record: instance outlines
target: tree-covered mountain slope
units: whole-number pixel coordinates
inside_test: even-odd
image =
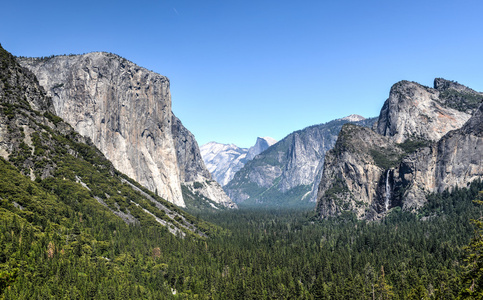
[[[52,99],[47,97],[32,73],[18,65],[13,56],[2,48],[0,103],[2,107],[0,112],[1,156],[33,181],[49,186],[50,191],[59,194],[72,192],[72,188],[61,188],[65,185],[76,185],[101,205],[120,217],[127,223],[140,223],[142,219],[154,219],[166,226],[174,233],[178,232],[183,235],[189,232],[197,232],[196,228],[187,221],[181,210],[150,192],[131,179],[119,172],[88,139],[75,132],[72,127],[53,114]]]
[[[123,272],[116,273],[116,264],[109,268],[109,262],[119,259],[127,259],[133,253],[124,246],[115,246],[121,243],[130,244],[127,239],[144,244],[133,247],[133,251],[160,249],[178,239],[203,238],[217,231],[216,227],[193,217],[143,187],[117,170],[91,142],[74,131],[72,127],[53,114],[52,100],[47,97],[32,73],[18,65],[13,56],[0,47],[0,193],[2,232],[0,271],[3,277],[22,286],[36,285],[36,290],[54,278],[36,267],[46,268],[50,259],[57,264],[65,264],[62,268],[58,265],[57,271],[74,273],[54,275],[58,277],[67,276],[78,284],[66,289],[75,297],[86,298],[86,291],[79,291],[80,282],[85,281],[99,267],[106,278],[96,277],[91,283],[99,286],[102,280],[107,280],[113,272],[122,277]],[[25,298],[39,298],[25,290],[14,292]],[[157,241],[155,247],[145,240]],[[130,286],[135,287],[132,277]],[[143,238],[136,241],[136,235]]]

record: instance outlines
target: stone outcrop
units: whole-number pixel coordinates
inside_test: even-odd
[[[10,187],[19,184],[18,180],[5,178],[0,183],[7,196],[4,207],[15,206],[24,210],[23,215],[31,219],[39,218],[45,220],[51,217],[43,214],[38,205],[47,205],[47,211],[72,211],[71,216],[77,215],[79,211],[100,211],[99,216],[107,217],[107,213],[111,213],[129,224],[152,226],[152,219],[166,227],[168,231],[179,237],[192,233],[201,237],[206,237],[205,228],[198,228],[192,217],[147,190],[130,178],[116,170],[110,161],[94,146],[89,138],[79,134],[68,124],[54,114],[55,110],[52,98],[48,97],[33,73],[19,65],[14,57],[0,46],[0,153],[4,171],[7,163],[16,167],[9,167],[14,173],[19,172],[42,184],[30,184],[28,188],[45,190],[36,194],[42,196],[32,200],[27,197],[18,197]]]
[[[441,93],[440,90],[426,87],[414,82],[405,81],[401,81],[392,86],[389,97],[384,104],[381,110],[377,125],[376,131],[380,134],[393,137],[396,142],[401,143],[409,138],[437,141],[445,134],[450,131],[459,128],[470,118],[471,114],[457,110],[451,107],[448,102],[440,98]],[[441,88],[441,80],[435,83]]]
[[[442,78],[436,78],[434,81],[434,87],[439,93],[439,101],[444,105],[466,113],[471,115],[473,111],[477,109],[483,97],[483,93],[477,92],[472,89],[458,83],[454,81],[450,81]]]
[[[323,175],[318,188],[317,203],[317,210],[323,216],[337,215],[344,211],[352,211],[360,218],[367,218],[371,219],[378,214],[386,210],[386,195],[389,191],[385,189],[387,176],[391,174],[386,170],[396,165],[404,152],[391,138],[380,135],[370,129],[346,123],[342,128],[334,148],[326,154]]]
[[[257,156],[236,173],[233,179],[224,188],[232,200],[248,204],[274,206],[293,205],[297,206],[316,201],[317,187],[322,174],[325,153],[334,146],[339,132],[343,124],[347,123],[353,118],[336,120],[323,124],[308,127],[302,130],[294,132],[289,135]],[[362,119],[358,115],[356,123],[371,127],[376,119]]]
[[[197,143],[192,133],[187,130],[182,124],[180,120],[173,114],[172,125],[172,130],[175,146],[182,184],[189,188],[191,191],[195,191],[199,193],[203,196],[225,207],[236,208],[236,204],[232,202],[230,198],[226,194],[218,183],[212,179],[210,172],[206,168],[204,163]]]
[[[270,137],[257,137],[257,140],[254,146],[250,147],[248,150],[247,156],[247,160],[251,160],[256,156],[264,151],[277,142],[276,140]]]
[[[196,176],[190,172],[201,172],[200,176],[209,180],[209,175],[203,167],[192,136],[181,136],[189,133],[184,127],[172,125],[173,120],[178,120],[172,115],[169,81],[166,77],[140,67],[125,59],[110,53],[96,52],[83,55],[58,56],[41,59],[31,58],[18,58],[19,62],[34,73],[53,101],[56,114],[70,124],[81,134],[88,137],[120,171],[133,178],[147,188],[176,205],[185,206],[181,187],[187,177]],[[179,129],[175,136],[172,129]],[[194,163],[190,158],[199,159]],[[185,138],[189,143],[182,143]]]
[[[399,206],[406,210],[414,210],[425,204],[428,193],[439,192],[459,186],[466,187],[471,181],[483,178],[481,126],[483,121],[481,115],[483,94],[474,91],[457,83],[438,78],[433,89],[425,87],[413,82],[403,81],[396,84],[392,87],[389,98],[385,103],[373,131],[365,128],[346,125],[339,135],[335,148],[326,155],[324,171],[319,187],[317,210],[322,217],[337,215],[345,211],[354,212],[359,218],[374,219],[378,218],[394,207]],[[479,108],[475,110],[475,102],[479,103]]]
[[[461,188],[466,186],[474,180],[483,178],[483,103],[472,117],[468,120],[462,128],[450,132],[444,136],[435,144],[430,147],[426,147],[405,158],[397,170],[399,174],[394,178],[395,184],[399,184],[406,190],[404,197],[403,208],[411,210],[419,207],[425,203],[420,199],[425,199],[427,193],[435,192],[440,193],[447,189],[450,190],[457,186]]]

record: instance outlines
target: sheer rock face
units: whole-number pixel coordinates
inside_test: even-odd
[[[483,104],[479,108],[475,113],[462,128],[448,133],[437,143],[429,147],[424,148],[409,156],[404,159],[399,167],[399,176],[395,177],[396,182],[407,182],[406,187],[405,201],[402,208],[409,209],[417,208],[424,204],[420,199],[425,199],[426,193],[437,192],[442,192],[447,189],[451,189],[456,186],[460,187],[465,187],[474,180],[483,178]]]
[[[317,209],[320,215],[325,216],[337,215],[344,211],[354,211],[359,218],[373,219],[379,213],[385,211],[385,199],[386,193],[385,186],[387,173],[385,169],[386,165],[397,162],[398,158],[404,153],[391,138],[380,135],[370,129],[351,124],[346,124],[342,128],[334,148],[326,154],[324,169],[317,196]],[[379,155],[384,155],[388,157],[388,162],[378,160]]]
[[[192,191],[196,191],[205,197],[223,205],[224,207],[236,208],[236,206],[226,194],[218,183],[212,179],[210,172],[206,168],[204,163],[197,143],[193,135],[186,129],[178,118],[173,113],[172,126],[172,131],[174,139],[178,163],[180,167],[180,174],[182,183]]]
[[[349,119],[343,118],[323,124],[311,126],[292,133],[257,156],[236,173],[232,181],[224,187],[230,197],[236,202],[250,201],[250,204],[270,204],[285,205],[278,199],[283,199],[295,206],[303,201],[308,202],[316,202],[317,188],[321,177],[324,164],[324,156],[334,145],[341,127],[355,117],[351,115]],[[356,121],[360,125],[372,126],[374,119],[367,119],[357,116]]]
[[[443,89],[452,89],[457,92],[452,86],[443,84],[444,80],[441,79],[434,82],[440,89],[434,89],[426,87],[414,82],[402,81],[395,84],[391,89],[389,97],[381,110],[377,125],[376,131],[380,134],[393,137],[396,142],[401,143],[410,138],[437,141],[448,132],[459,128],[470,118],[471,114],[451,107],[444,97],[440,97]],[[460,93],[468,92],[459,89]]]
[[[44,59],[18,58],[19,62],[34,73],[53,100],[56,114],[73,126],[77,132],[90,138],[93,142],[115,166],[119,170],[167,200],[179,206],[185,206],[181,189],[181,185],[190,172],[202,169],[199,165],[195,167],[188,159],[189,165],[179,165],[178,159],[183,157],[182,153],[192,153],[198,148],[193,149],[192,143],[185,149],[178,148],[180,137],[175,138],[172,131],[173,118],[169,85],[169,80],[165,77],[140,67],[114,54],[97,52],[75,56],[60,56]],[[184,129],[177,132],[184,134],[190,132]],[[207,173],[202,171],[201,177]],[[193,137],[186,137],[189,141]]]
[[[483,123],[481,102],[483,95],[456,83],[441,79],[435,79],[435,89],[431,89],[412,82],[400,82],[393,86],[389,99],[385,103],[374,131],[347,126],[340,132],[335,148],[327,154],[323,174],[318,193],[318,212],[323,217],[337,215],[344,211],[353,211],[359,218],[376,219],[386,213],[390,208],[398,206],[408,210],[413,210],[425,204],[428,193],[444,191],[456,187],[466,187],[471,181],[483,178],[482,151],[483,147],[482,132]],[[466,118],[467,112],[472,112],[472,116]],[[475,111],[476,103],[480,106]]]

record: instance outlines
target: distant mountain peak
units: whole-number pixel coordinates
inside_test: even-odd
[[[252,160],[257,155],[264,151],[277,142],[276,140],[270,137],[257,137],[255,145],[249,148],[241,148],[233,144],[223,144],[215,142],[210,142],[200,147],[201,155],[205,163],[207,168],[211,173],[215,180],[223,186],[224,186],[234,177],[235,173],[243,167],[247,161]]]
[[[251,160],[257,155],[261,153],[277,142],[276,140],[270,137],[257,137],[257,140],[254,146],[250,147],[247,154],[247,160]]]
[[[367,119],[359,115],[355,114],[352,114],[350,115],[336,120],[340,121],[344,121],[355,122],[364,120]]]

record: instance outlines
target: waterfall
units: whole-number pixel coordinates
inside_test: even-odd
[[[387,211],[389,209],[391,193],[391,187],[389,181],[389,174],[390,170],[387,170],[386,177],[385,192],[386,190],[385,201],[385,211]]]

